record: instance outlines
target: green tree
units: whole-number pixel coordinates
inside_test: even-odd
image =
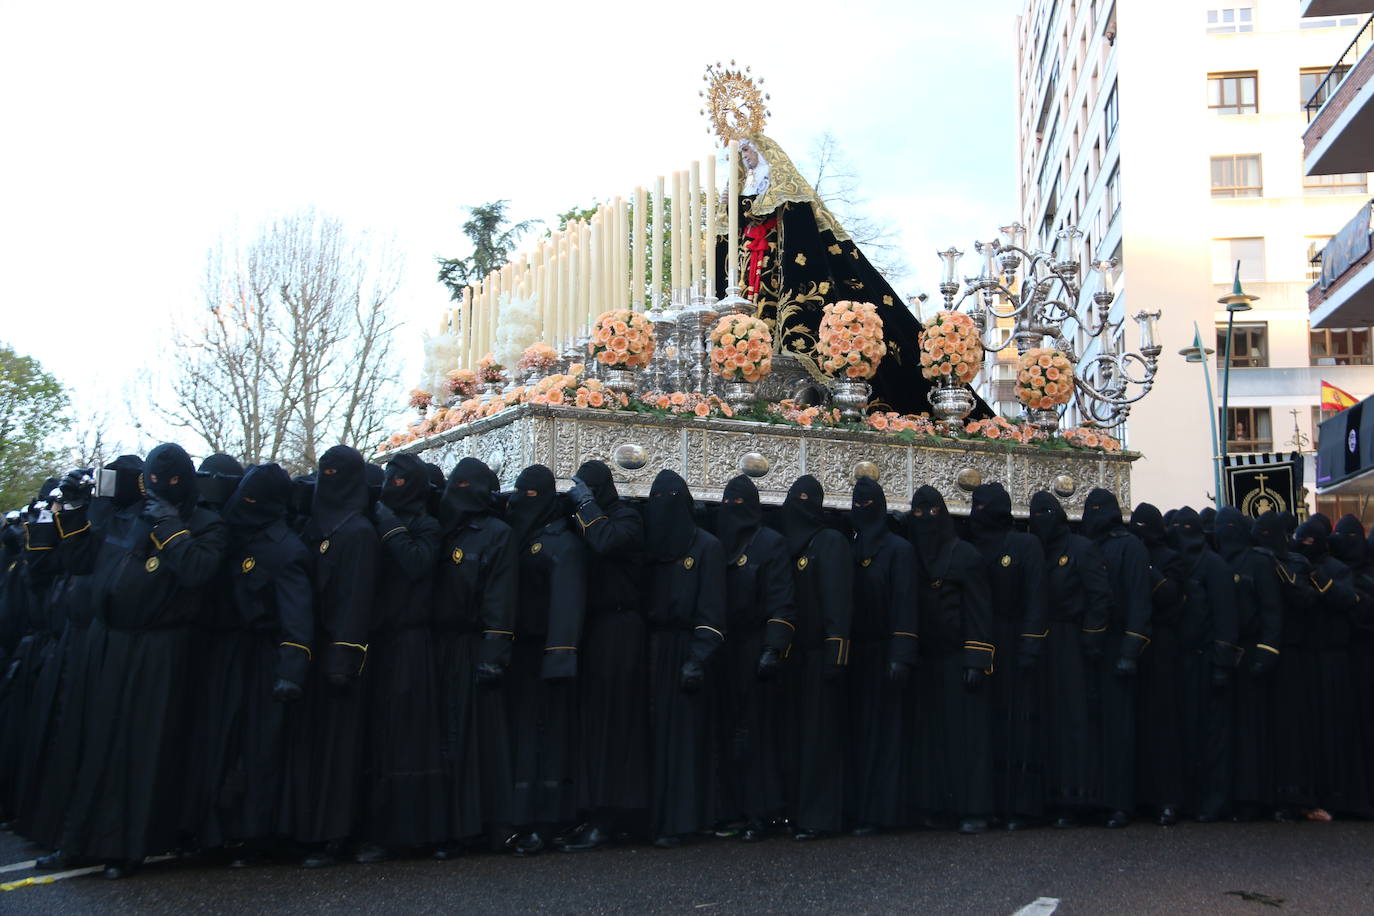
[[[0,509],[18,508],[32,500],[42,480],[56,472],[59,456],[51,444],[55,436],[68,428],[69,421],[66,415],[68,399],[60,383],[33,358],[20,355],[7,345],[0,344]]]
[[[507,212],[508,200],[500,200],[468,208],[469,218],[462,226],[462,230],[472,244],[472,253],[466,258],[435,258],[439,266],[438,281],[449,288],[453,300],[461,299],[464,287],[480,282],[491,270],[501,267],[515,249],[520,237],[542,221],[525,220],[510,226]]]

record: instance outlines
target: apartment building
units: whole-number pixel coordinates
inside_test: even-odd
[[[1369,198],[1369,162],[1343,171],[1307,169],[1302,148],[1293,138],[1306,128],[1310,100],[1334,89],[1329,76],[1369,18],[1341,9],[1306,17],[1295,0],[1028,0],[1017,22],[1018,168],[1021,219],[1035,245],[1052,249],[1060,229],[1074,224],[1084,232],[1084,261],[1114,257],[1118,265],[1101,281],[1085,281],[1085,304],[1102,281],[1113,287],[1113,319],[1125,318],[1121,346],[1136,349],[1134,312],[1160,309],[1159,338],[1164,347],[1154,391],[1134,409],[1123,431],[1128,446],[1145,454],[1134,471],[1134,498],[1164,505],[1205,504],[1214,496],[1214,452],[1204,371],[1213,372],[1216,418],[1231,453],[1314,449],[1323,378],[1360,397],[1374,392],[1374,278],[1370,281],[1371,309],[1357,321],[1309,323],[1309,288],[1321,277],[1319,253]],[[1227,414],[1221,415],[1228,312],[1217,300],[1228,293],[1237,261],[1246,293],[1260,298],[1235,320]],[[1178,354],[1193,341],[1195,324],[1213,355],[1206,368]],[[1082,338],[1076,345],[1090,356],[1100,344]],[[1308,506],[1346,512],[1351,505]]]

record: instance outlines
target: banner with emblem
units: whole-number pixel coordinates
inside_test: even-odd
[[[1268,511],[1282,512],[1287,511],[1301,516],[1304,505],[1301,499],[1303,484],[1303,459],[1299,452],[1283,453],[1257,453],[1227,456],[1224,471],[1226,502],[1250,517],[1257,517]]]

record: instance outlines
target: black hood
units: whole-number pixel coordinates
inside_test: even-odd
[[[320,457],[311,509],[311,521],[321,535],[327,536],[352,515],[365,513],[370,505],[366,462],[356,449],[343,445],[336,445],[328,450]]]
[[[1359,519],[1352,514],[1345,514],[1336,524],[1329,542],[1329,548],[1332,555],[1348,565],[1354,566],[1363,564],[1366,558],[1365,547],[1365,532]]]
[[[1042,545],[1047,547],[1058,543],[1069,534],[1069,524],[1067,516],[1060,502],[1050,492],[1042,490],[1033,494],[1030,501],[1028,525],[1030,532],[1038,538]]]
[[[116,475],[115,491],[112,501],[115,509],[122,509],[132,506],[144,498],[144,493],[142,487],[143,459],[135,455],[122,455],[105,466],[105,469],[115,471]]]
[[[825,527],[824,516],[824,491],[818,480],[810,475],[803,475],[792,484],[781,510],[778,524],[787,541],[790,554],[795,557],[803,552],[815,534]]]
[[[292,481],[291,514],[294,524],[298,527],[310,518],[313,502],[315,489],[316,473],[312,473],[295,477]]]
[[[1082,519],[1082,530],[1084,535],[1096,541],[1105,537],[1115,529],[1123,526],[1122,512],[1115,494],[1103,488],[1095,488],[1089,492],[1085,501]]]
[[[196,506],[198,497],[198,484],[193,461],[181,446],[171,443],[156,446],[148,455],[144,462],[143,483],[146,490],[178,508],[183,518],[187,517]]]
[[[1198,511],[1186,506],[1175,512],[1171,520],[1170,531],[1174,547],[1181,553],[1191,556],[1199,554],[1207,545],[1206,538]]]
[[[60,489],[61,478],[57,477],[48,477],[39,486],[37,494],[32,503],[47,502],[51,499],[52,491]]]
[[[419,458],[410,454],[401,454],[388,461],[385,470],[385,482],[380,501],[402,518],[412,518],[425,512],[428,502],[430,487],[428,470]]]
[[[972,538],[976,541],[997,539],[1012,529],[1013,520],[1010,495],[1000,483],[991,483],[978,486],[971,495],[971,506],[969,520],[969,528]]]
[[[225,523],[240,536],[261,530],[284,518],[289,510],[292,493],[292,482],[287,472],[274,462],[249,468],[234,492],[225,503],[222,514]]]
[[[238,486],[244,475],[244,468],[238,460],[226,454],[219,453],[210,456],[203,460],[196,473],[199,493],[198,498],[200,505],[218,511],[223,507]]]
[[[1251,532],[1251,525],[1246,516],[1238,509],[1232,506],[1224,506],[1216,515],[1214,526],[1214,538],[1219,553],[1229,561],[1236,558],[1252,545]]]
[[[1149,547],[1167,546],[1169,539],[1165,521],[1159,509],[1152,504],[1142,502],[1135,507],[1130,519],[1129,530]]]
[[[1279,514],[1280,519],[1284,532],[1290,541],[1298,526],[1298,521],[1296,516],[1291,512],[1285,510]]]
[[[1294,535],[1294,546],[1297,552],[1313,561],[1318,560],[1328,555],[1329,549],[1327,526],[1316,520],[1310,519],[1299,526]]]
[[[859,477],[853,489],[850,515],[851,525],[855,533],[855,545],[859,559],[868,559],[876,555],[884,535],[887,531],[887,507],[885,493],[877,481],[869,477]]]
[[[550,469],[542,465],[531,465],[523,470],[516,479],[515,488],[509,499],[506,510],[506,519],[513,532],[515,543],[522,546],[532,541],[545,526],[561,515],[562,502],[556,488],[556,478]]]
[[[675,471],[663,470],[655,477],[645,511],[645,550],[648,557],[658,561],[672,561],[684,556],[689,550],[697,528],[693,515],[692,496],[686,483]]]
[[[597,506],[605,512],[620,500],[610,468],[604,463],[598,460],[584,462],[578,469],[575,476],[591,490]]]
[[[1315,524],[1321,527],[1328,538],[1334,531],[1334,527],[1329,517],[1320,512],[1311,514],[1307,521]]]
[[[1281,515],[1271,510],[1260,515],[1253,523],[1251,533],[1252,539],[1256,546],[1268,549],[1281,559],[1289,554],[1289,538],[1284,529],[1284,522]]]
[[[499,486],[496,476],[486,464],[474,457],[466,457],[460,460],[448,478],[439,511],[439,518],[445,533],[449,533],[473,519],[494,514],[496,510],[494,495]]]
[[[924,485],[913,494],[909,524],[909,535],[928,571],[934,571],[947,546],[955,540],[955,528],[942,495],[932,486]]]
[[[762,523],[762,512],[758,489],[748,476],[739,475],[729,481],[723,491],[722,503],[717,518],[717,533],[724,549],[727,563],[735,562]]]
[[[444,490],[446,483],[446,479],[441,468],[436,464],[427,461],[424,465],[429,488],[426,504],[426,512],[437,520]]]
[[[1215,547],[1215,529],[1217,510],[1211,506],[1207,506],[1198,512],[1202,530],[1206,538],[1208,546]]]
[[[374,463],[365,463],[365,478],[368,496],[367,506],[369,510],[380,500],[386,485],[386,472],[384,468]]]

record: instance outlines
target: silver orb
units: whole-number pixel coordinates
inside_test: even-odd
[[[961,490],[971,493],[984,481],[981,473],[978,469],[970,467],[964,467],[957,472],[956,478],[956,482]]]
[[[869,461],[862,461],[855,464],[853,471],[856,482],[860,478],[867,477],[876,481],[880,479],[880,468],[875,462]]]
[[[1059,475],[1053,481],[1052,488],[1055,495],[1064,498],[1071,496],[1076,490],[1076,483],[1072,477],[1068,475]]]
[[[761,478],[769,472],[771,465],[768,459],[758,452],[747,452],[740,456],[738,463],[739,470],[744,474],[752,478]]]
[[[639,470],[647,464],[647,453],[644,448],[635,444],[627,443],[616,447],[612,455],[614,461],[617,465],[626,470]]]

